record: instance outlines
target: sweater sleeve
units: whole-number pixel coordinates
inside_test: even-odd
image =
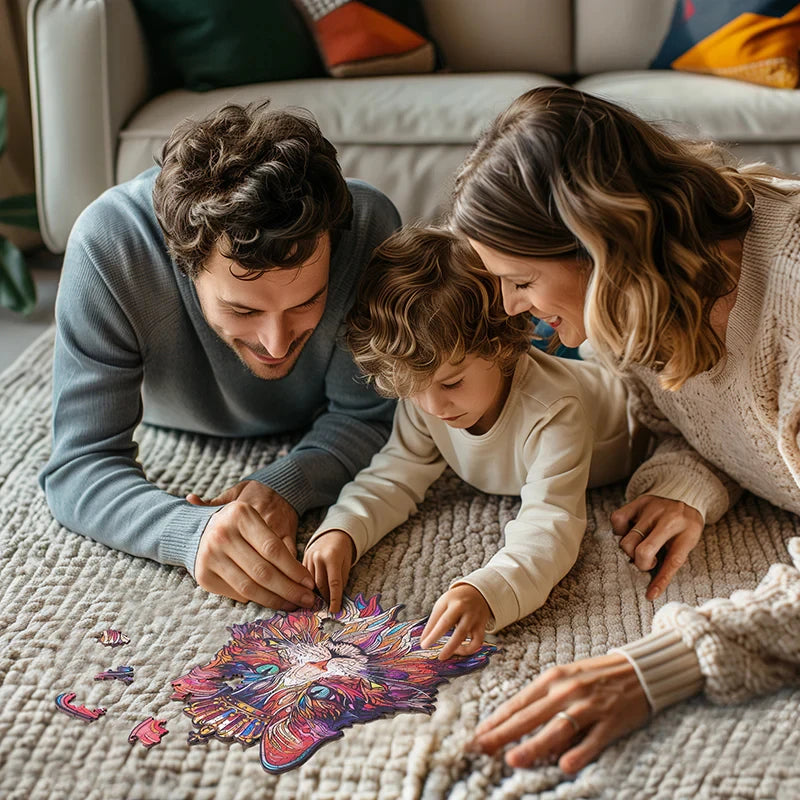
[[[656,436],[656,445],[650,457],[641,464],[629,480],[625,497],[629,502],[645,493],[683,502],[699,511],[705,524],[714,524],[739,499],[742,490],[732,479],[698,454],[657,407],[649,390],[639,379],[627,374],[625,379],[629,389],[629,406],[631,415]]]
[[[370,459],[386,442],[391,429],[395,401],[381,397],[361,377],[349,352],[342,347],[336,347],[327,371],[325,383],[328,402],[325,411],[317,417],[311,428],[292,449],[289,454],[249,476],[272,488],[283,497],[301,514],[313,507],[327,506],[335,502],[341,488],[369,463]]]
[[[335,505],[330,508],[322,522],[309,541],[309,545],[329,530],[343,530],[351,536],[356,548],[356,561],[371,547],[390,531],[407,520],[422,500],[428,488],[444,471],[446,464],[420,416],[407,400],[397,404],[392,432],[386,445],[375,455],[367,468],[360,471],[353,481],[344,486]]]
[[[714,599],[697,608],[674,602],[666,605],[656,614],[651,635],[618,649],[633,663],[652,708],[656,711],[690,696],[703,689],[710,700],[718,704],[734,703],[787,686],[800,686],[800,538],[793,538],[787,546],[794,565],[774,564],[755,590],[734,592],[729,599]]]
[[[218,507],[196,507],[148,482],[138,458],[134,432],[142,416],[141,386],[143,375],[141,348],[129,320],[97,269],[89,247],[73,237],[66,252],[56,307],[56,338],[53,373],[53,447],[50,459],[39,477],[52,513],[63,526],[119,550],[192,570],[199,540],[209,519]]]
[[[484,566],[452,584],[470,584],[481,592],[491,609],[492,617],[487,624],[487,631],[495,632],[536,610],[545,602],[554,586],[563,578],[575,563],[586,526],[585,497],[592,452],[592,432],[585,412],[576,397],[565,397],[552,405],[530,434],[524,448],[528,474],[521,491],[521,506],[516,518],[505,526],[505,544]]]

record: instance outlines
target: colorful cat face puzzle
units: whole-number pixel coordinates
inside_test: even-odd
[[[341,611],[332,616],[320,598],[311,610],[273,613],[271,617],[231,627],[231,639],[206,666],[199,666],[172,682],[175,691],[171,698],[188,702],[184,709],[196,727],[188,737],[192,745],[213,738],[250,745],[260,741],[261,765],[270,773],[281,773],[303,764],[322,744],[342,736],[345,727],[404,711],[433,712],[438,684],[486,665],[496,646],[484,645],[477,653],[438,661],[438,651],[447,639],[442,638],[434,649],[420,649],[419,639],[427,619],[404,622],[396,620],[402,605],[382,612],[378,595],[367,601],[359,594],[352,600],[344,596]]]
[[[114,647],[122,646],[130,642],[130,638],[118,630],[108,629],[101,632],[93,634],[93,637],[101,644],[105,646]]]
[[[75,692],[65,692],[57,696],[55,702],[57,707],[63,712],[71,716],[90,722],[94,721],[107,712],[105,708],[88,709],[85,705],[75,705],[73,702],[76,696]]]
[[[151,716],[138,724],[132,729],[127,740],[132,744],[138,741],[146,748],[149,748],[160,743],[163,736],[169,732],[166,727],[166,720],[157,720]]]
[[[127,684],[133,683],[134,675],[134,668],[131,666],[119,666],[115,669],[109,669],[95,675],[94,680],[118,680]]]

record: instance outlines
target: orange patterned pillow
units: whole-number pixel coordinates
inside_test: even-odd
[[[795,88],[800,80],[800,62],[797,55],[800,45],[800,4],[792,0],[678,0],[670,29],[651,67],[713,74],[778,88]]]
[[[313,33],[328,73],[336,77],[433,72],[437,65],[437,55],[435,46],[428,35],[423,9],[416,0],[294,0],[304,13]]]

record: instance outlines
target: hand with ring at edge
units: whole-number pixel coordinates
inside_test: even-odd
[[[676,573],[686,561],[691,550],[697,545],[703,532],[704,520],[699,511],[683,502],[646,494],[618,509],[610,515],[614,534],[620,537],[620,547],[639,570],[656,572],[645,595],[651,602],[663,593]]]
[[[650,715],[648,700],[632,666],[622,653],[611,653],[548,669],[498,708],[477,727],[474,738],[469,746],[470,750],[491,754],[529,734],[533,735],[506,751],[505,760],[511,767],[525,767],[556,759],[563,772],[574,774],[596,758],[613,741],[643,725]]]

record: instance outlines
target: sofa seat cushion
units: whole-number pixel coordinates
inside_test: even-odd
[[[136,112],[121,132],[117,157],[117,182],[126,181],[153,164],[153,158],[175,125],[186,118],[199,119],[226,102],[245,103],[270,99],[275,108],[299,106],[312,112],[326,135],[337,148],[345,175],[366,180],[386,192],[396,203],[404,220],[436,218],[444,209],[453,173],[483,129],[516,97],[535,86],[558,83],[553,77],[531,73],[495,73],[373,77],[338,80],[329,78],[256,84],[198,93],[177,90],[156,97]]]
[[[576,88],[604,97],[627,107],[649,120],[663,122],[669,126],[674,123],[682,133],[695,137],[708,137],[721,142],[744,144],[753,142],[766,143],[796,142],[800,125],[800,90],[770,88],[714,76],[655,70],[601,73],[583,78],[575,84]]]

